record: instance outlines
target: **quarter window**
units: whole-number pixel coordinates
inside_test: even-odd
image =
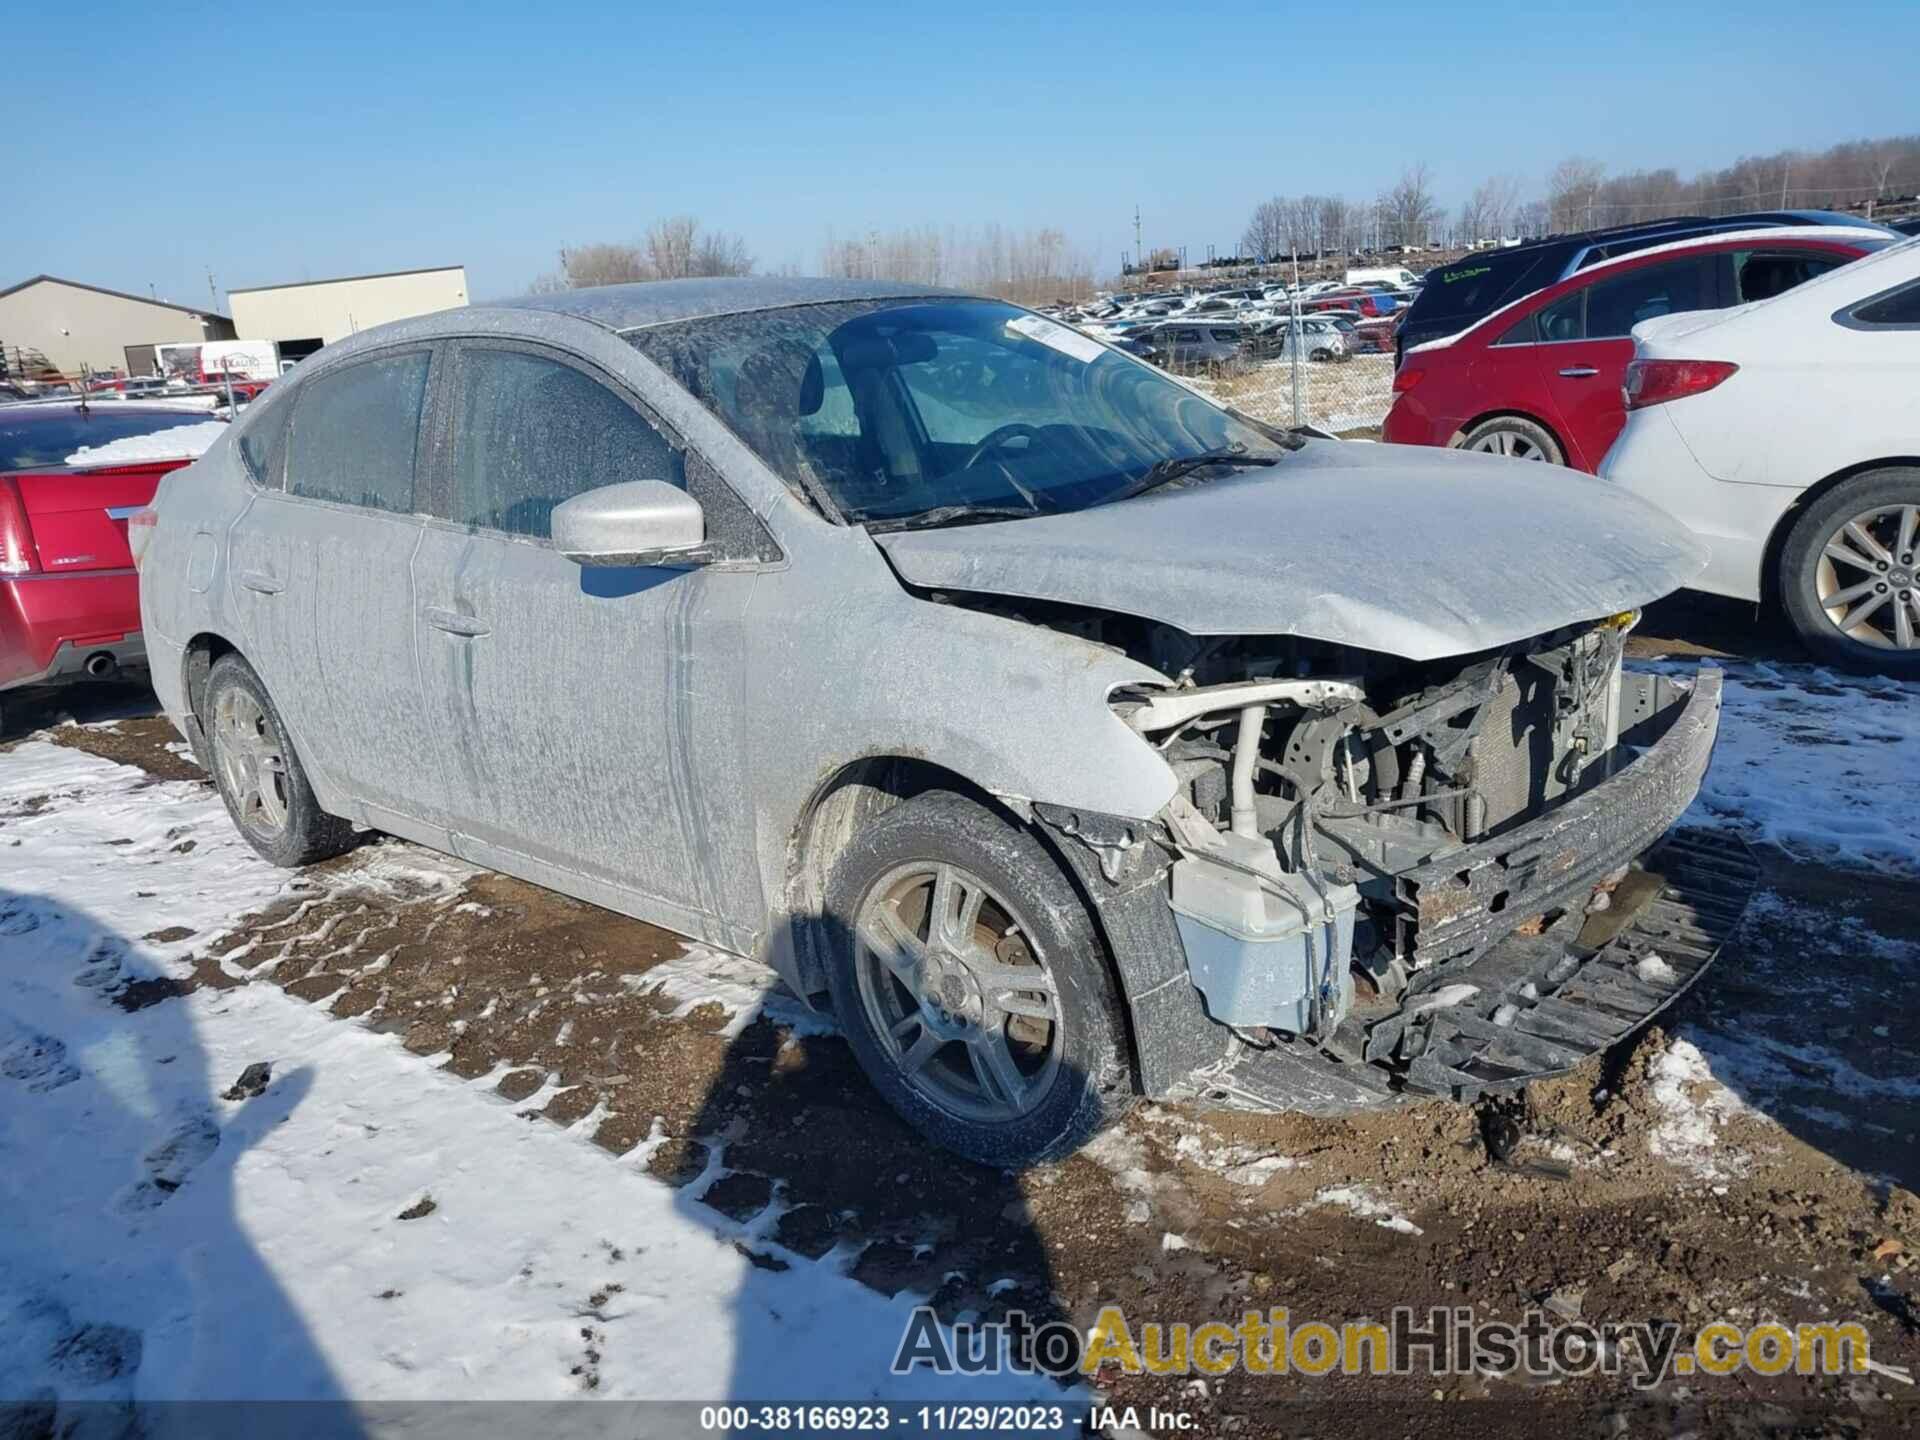
[[[287,486],[291,494],[401,514],[413,513],[415,459],[429,364],[429,352],[421,351],[358,363],[309,381],[298,398],[287,453]]]
[[[1577,289],[1536,314],[1540,341],[1556,342],[1586,339],[1585,312],[1587,293],[1586,289]]]
[[[294,406],[285,402],[271,405],[248,416],[241,429],[238,443],[246,464],[258,482],[270,488],[278,488],[279,476],[271,469],[277,447],[286,432]]]
[[[1506,329],[1493,344],[1502,346],[1511,345],[1531,344],[1536,342],[1535,316],[1530,314]]]
[[[1858,327],[1920,327],[1920,283],[1914,283],[1873,298],[1854,308],[1847,318]]]
[[[516,350],[467,349],[459,367],[450,518],[460,524],[536,539],[549,538],[552,508],[571,497],[611,484],[648,479],[684,484],[678,460],[666,438],[607,385],[579,369],[548,356]]]

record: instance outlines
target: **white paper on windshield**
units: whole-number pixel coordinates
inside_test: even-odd
[[[1105,347],[1098,342],[1070,328],[1036,315],[1022,315],[1006,322],[1006,328],[1086,363],[1091,363],[1106,352]]]

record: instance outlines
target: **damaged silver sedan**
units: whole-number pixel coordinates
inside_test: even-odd
[[[1688,581],[1704,557],[1673,521],[1616,488],[1577,477],[1543,489],[1532,467],[1460,453],[1343,444],[1268,428],[1099,343],[1012,305],[886,282],[744,280],[625,285],[448,312],[355,335],[275,387],[196,464],[165,479],[141,551],[143,617],[156,690],[259,853],[290,866],[338,854],[360,828],[389,832],[767,962],[814,1004],[830,1004],[880,1093],[928,1136],[974,1159],[1011,1165],[1070,1152],[1140,1096],[1327,1113],[1412,1092],[1468,1099],[1566,1069],[1633,1030],[1697,979],[1740,912],[1753,876],[1744,856],[1665,836],[1696,793],[1717,732],[1719,683],[1623,673],[1622,645],[1639,607]]]

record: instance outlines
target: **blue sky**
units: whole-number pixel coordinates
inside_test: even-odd
[[[1920,7],[1910,2],[1600,7],[1374,4],[1363,8],[1208,4],[1201,24],[1165,4],[912,4],[538,5],[141,4],[22,7],[6,21],[10,128],[35,140],[6,154],[11,221],[0,229],[0,285],[41,271],[192,303],[206,301],[209,267],[222,288],[464,262],[475,299],[518,293],[569,243],[636,238],[652,218],[683,212],[742,235],[763,264],[814,267],[825,236],[907,224],[1057,226],[1108,270],[1132,244],[1132,208],[1141,206],[1148,245],[1233,246],[1254,203],[1274,193],[1325,192],[1368,199],[1412,161],[1425,161],[1449,207],[1490,173],[1518,173],[1534,188],[1558,159],[1584,152],[1621,169],[1669,163],[1687,174],[1749,154],[1914,131],[1917,112],[1885,58],[1920,53]]]

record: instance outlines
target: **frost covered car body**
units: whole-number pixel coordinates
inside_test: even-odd
[[[1717,730],[1718,684],[1622,675],[1625,617],[1696,573],[1698,548],[1653,506],[1587,478],[1542,491],[1526,467],[1487,457],[1346,446],[1262,428],[1100,343],[1003,303],[882,282],[738,280],[614,287],[447,312],[361,333],[311,359],[162,491],[141,582],[156,687],[168,713],[206,758],[243,832],[268,857],[294,864],[339,851],[356,825],[401,835],[772,964],[800,995],[829,996],[866,1071],[902,1114],[959,1152],[1009,1164],[1071,1149],[1141,1095],[1329,1111],[1415,1090],[1463,1096],[1564,1068],[1638,1024],[1698,975],[1740,904],[1741,864],[1670,846],[1657,871],[1628,871],[1691,801]],[[1621,896],[1605,934],[1586,922],[1596,886]]]

